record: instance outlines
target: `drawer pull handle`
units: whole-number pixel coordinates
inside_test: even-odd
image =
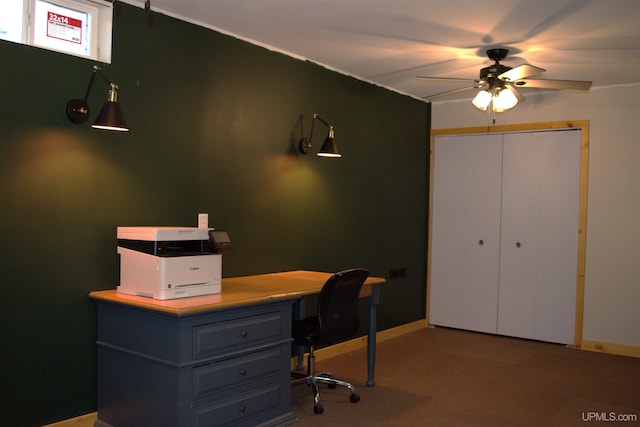
[[[240,411],[243,412],[245,412],[247,408],[246,407],[245,405],[241,405],[240,407]]]
[[[241,375],[245,376],[247,374],[247,370],[248,369],[244,368],[243,369],[242,368],[240,372],[241,374]]]
[[[246,331],[242,331],[241,335],[242,337],[246,337],[248,336],[248,332],[245,330]]]

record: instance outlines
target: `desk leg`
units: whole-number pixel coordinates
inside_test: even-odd
[[[305,347],[302,345],[296,345],[297,355],[297,361],[296,370],[300,371],[304,369],[304,353]],[[301,298],[297,303],[298,306],[297,313],[295,313],[295,320],[299,320],[304,318],[305,314],[305,299]]]
[[[368,375],[366,385],[370,387],[375,386],[374,375],[375,367],[376,345],[377,319],[377,305],[379,302],[379,285],[372,285],[372,295],[367,298],[369,306],[369,318],[367,344],[367,365]]]

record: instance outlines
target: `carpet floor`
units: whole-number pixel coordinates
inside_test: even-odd
[[[578,350],[561,345],[441,328],[427,328],[378,343],[374,387],[366,387],[366,349],[357,350],[316,363],[318,370],[330,371],[334,376],[352,382],[361,397],[360,403],[351,403],[347,389],[330,389],[322,385],[320,398],[325,410],[323,414],[314,415],[312,393],[305,384],[292,387],[292,409],[298,419],[296,426],[354,426],[408,427],[415,426],[550,426],[555,427],[620,425],[640,427],[640,359]]]

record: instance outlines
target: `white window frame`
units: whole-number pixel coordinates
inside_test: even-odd
[[[23,1],[22,32],[19,42],[25,44],[106,63],[111,63],[112,24],[113,14],[112,2],[107,0],[9,0],[10,1]],[[17,41],[17,37],[14,33],[8,41]],[[56,34],[48,32],[56,29],[62,30]]]
[[[27,20],[23,18],[27,16],[28,0],[2,0],[3,2],[0,7],[0,39],[20,43],[24,43],[24,34],[26,34],[27,28]],[[22,7],[22,10],[18,12],[19,7]]]

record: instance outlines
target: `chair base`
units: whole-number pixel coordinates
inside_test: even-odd
[[[320,395],[318,385],[320,383],[327,384],[330,389],[334,389],[339,386],[347,388],[350,392],[350,400],[352,403],[356,403],[360,401],[360,397],[355,388],[351,383],[335,378],[328,372],[323,372],[311,375],[298,372],[292,372],[292,385],[306,383],[311,388],[314,399],[314,404],[313,409],[315,414],[320,414],[324,412],[324,408],[320,401]]]

